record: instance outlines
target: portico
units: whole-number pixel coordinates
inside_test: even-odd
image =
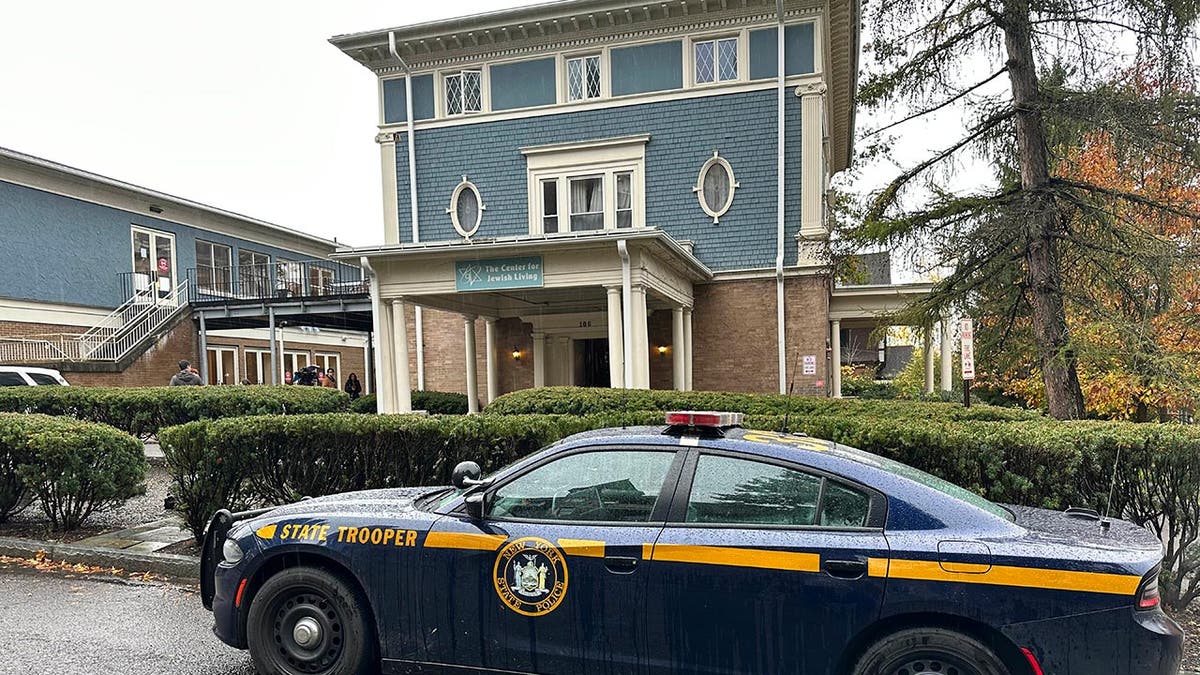
[[[924,283],[851,286],[836,288],[831,293],[829,312],[830,396],[842,398],[841,371],[843,344],[843,330],[858,328],[873,330],[889,324],[891,317],[917,299],[929,294],[933,284]],[[944,320],[935,325],[920,328],[923,343],[924,373],[924,392],[930,395],[934,390],[934,342],[939,332],[941,337],[941,354],[951,353],[952,345],[952,333],[948,321]],[[941,386],[943,391],[951,391],[951,359],[942,358]]]
[[[470,411],[475,412],[499,395],[513,388],[501,375],[505,365],[525,358],[532,362],[532,387],[562,385],[650,388],[652,352],[670,354],[673,388],[686,391],[691,385],[691,316],[694,303],[693,284],[710,280],[713,274],[682,244],[656,228],[634,230],[529,236],[416,244],[402,244],[355,250],[353,254],[373,276],[371,290],[381,336],[378,352],[380,412],[410,412],[411,392],[408,304],[455,313],[463,317],[463,360]],[[671,344],[651,345],[648,318],[659,311],[671,313]],[[479,383],[477,323],[483,323],[483,387]],[[504,344],[500,335],[520,336],[520,344]]]

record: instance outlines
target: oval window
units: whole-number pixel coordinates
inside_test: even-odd
[[[484,207],[478,190],[464,175],[464,180],[455,189],[451,199],[451,203],[447,211],[451,216],[454,227],[459,234],[464,237],[470,237],[477,231],[480,224]]]
[[[698,194],[702,209],[717,222],[731,207],[735,191],[740,185],[735,181],[732,169],[728,161],[714,153],[713,157],[708,160],[701,169],[697,186],[692,190]]]

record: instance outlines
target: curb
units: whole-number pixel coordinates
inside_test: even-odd
[[[48,558],[55,561],[104,567],[116,567],[127,571],[146,572],[184,579],[195,580],[200,577],[200,562],[198,557],[177,554],[128,552],[120,550],[6,537],[0,537],[0,555],[32,559],[41,550]]]

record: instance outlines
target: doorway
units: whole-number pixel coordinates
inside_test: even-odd
[[[611,384],[609,365],[609,342],[607,338],[577,339],[573,341],[575,346],[575,382],[577,386],[588,387],[609,388]]]
[[[174,235],[135,227],[131,229],[133,273],[133,294],[144,293],[160,300],[169,298],[175,289],[175,240]]]
[[[238,349],[234,347],[208,347],[207,351],[208,371],[208,385],[232,385],[240,383],[240,374],[238,368]]]

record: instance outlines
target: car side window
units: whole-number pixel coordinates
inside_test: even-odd
[[[570,455],[541,466],[495,490],[489,501],[488,515],[497,518],[584,522],[649,522],[675,456],[673,451],[614,450],[587,452]]]
[[[60,382],[52,376],[48,374],[32,372],[28,375],[37,385],[46,386],[61,386]]]
[[[698,460],[687,505],[686,523],[706,524],[853,527],[865,525],[869,512],[870,500],[866,495],[813,474],[768,463],[711,455],[701,455]],[[822,499],[822,484],[826,492]]]
[[[0,372],[0,386],[28,386],[27,383],[19,373],[13,372]]]

